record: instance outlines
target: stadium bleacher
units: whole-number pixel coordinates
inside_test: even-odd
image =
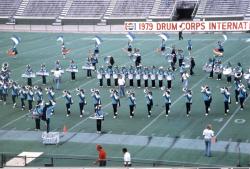
[[[79,18],[77,17],[86,18],[101,18],[104,13],[107,9],[110,3],[110,0],[88,0],[84,1],[80,0],[74,0],[71,5],[68,12],[65,17],[72,17]]]
[[[196,17],[207,18],[212,18],[231,17],[229,18],[236,17],[234,18],[239,17],[245,18],[244,17],[249,6],[249,1],[247,0],[207,0],[202,3],[205,3],[204,6],[200,5],[201,10],[198,9],[198,11]]]
[[[64,6],[65,6],[66,0],[38,0],[40,1],[34,0],[29,0],[29,1],[26,7],[22,13],[21,16],[36,17],[57,17],[60,13]]]
[[[10,17],[15,14],[16,11],[20,5],[21,1],[22,0],[10,0],[4,1],[6,0],[1,0],[0,3],[0,17],[3,18]]]
[[[111,18],[124,18],[128,17],[137,18],[144,18],[148,17],[154,5],[155,0],[146,0],[148,1],[140,0],[126,0],[128,1],[121,0],[117,0],[116,4],[110,17]]]

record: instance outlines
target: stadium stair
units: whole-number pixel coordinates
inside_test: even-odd
[[[103,16],[103,18],[104,20],[109,18],[110,14],[111,15],[114,8],[116,4],[117,0],[111,0],[109,6],[105,12]]]
[[[59,18],[62,18],[67,15],[68,12],[73,2],[73,0],[67,0],[67,1],[63,9],[60,14]]]
[[[244,20],[250,20],[250,4],[248,5],[248,8],[246,12],[245,17],[244,17]],[[249,2],[250,3],[250,2]]]
[[[29,0],[23,0],[18,9],[15,15],[16,16],[21,16],[23,13],[25,9],[29,2]]]
[[[194,18],[194,20],[201,20],[202,18],[202,16],[205,10],[205,5],[206,7],[207,0],[201,0],[201,1],[196,14]]]
[[[161,2],[161,0],[155,0],[154,5],[150,14],[150,16],[156,16],[157,14],[157,12],[160,6]]]

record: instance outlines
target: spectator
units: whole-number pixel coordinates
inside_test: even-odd
[[[106,153],[104,149],[103,149],[101,145],[97,145],[96,148],[98,152],[98,158],[95,163],[96,165],[98,162],[100,167],[105,167],[106,165]]]
[[[129,152],[128,153],[127,148],[123,148],[122,151],[124,154],[124,158],[123,156],[124,160],[124,166],[127,167],[131,167],[132,166],[131,161],[131,156]]]
[[[211,142],[214,136],[214,131],[212,129],[212,125],[210,124],[208,124],[206,128],[205,130],[204,128],[203,134],[205,142],[205,156],[210,157],[211,157]]]

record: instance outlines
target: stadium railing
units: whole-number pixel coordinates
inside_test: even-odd
[[[94,166],[93,162],[95,161],[97,157],[95,156],[77,156],[55,155],[43,155],[32,160],[29,160],[33,158],[32,157],[24,156],[17,156],[17,154],[1,153],[0,156],[0,166],[1,168],[6,167],[19,167],[23,166],[32,167],[40,167],[44,166],[49,167],[60,167],[65,166],[80,167],[85,166],[92,167]],[[180,162],[170,161],[158,160],[148,159],[144,159],[132,158],[132,162],[133,166],[137,166],[138,167],[142,166],[153,167],[171,167],[169,166],[176,167],[195,167],[204,167],[211,166],[211,164],[204,164]],[[110,167],[122,167],[123,165],[123,157],[113,157],[107,159],[107,166]],[[213,165],[213,167],[218,167],[218,165]],[[13,159],[15,159],[15,162],[13,162]],[[10,160],[12,160],[12,163],[10,163]]]

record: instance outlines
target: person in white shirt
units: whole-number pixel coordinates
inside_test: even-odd
[[[132,166],[131,161],[131,156],[129,152],[128,153],[127,148],[123,148],[122,151],[124,155],[123,159],[124,157],[124,166],[127,167],[131,167]]]
[[[120,75],[118,80],[119,90],[119,95],[120,97],[124,97],[125,95],[125,83],[126,83],[124,78]]]
[[[59,90],[60,82],[61,78],[61,74],[62,75],[60,70],[58,69],[60,68],[56,68],[56,70],[54,72],[54,80],[56,84],[56,89]]]
[[[203,133],[205,144],[205,156],[210,157],[211,157],[211,141],[214,136],[214,131],[212,129],[212,125],[210,124],[208,124],[206,128],[207,129],[204,129]]]

